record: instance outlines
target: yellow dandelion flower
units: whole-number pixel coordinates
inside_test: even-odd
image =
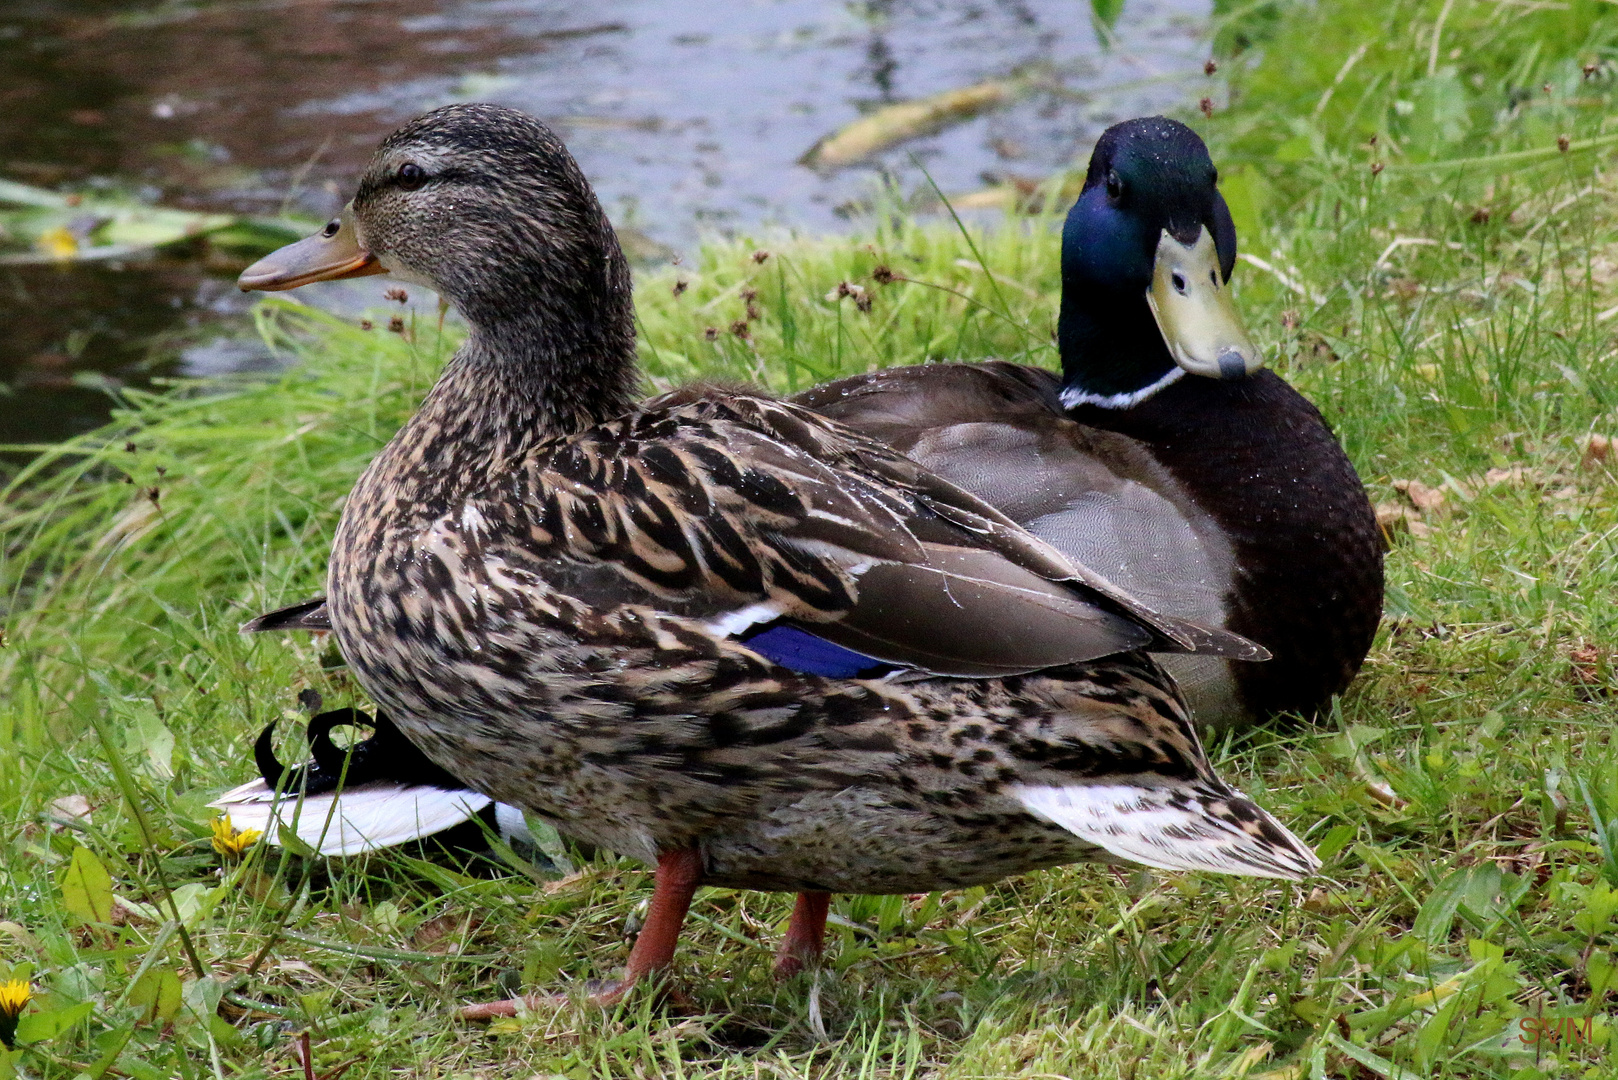
[[[28,980],[15,979],[0,983],[0,1013],[14,1017],[19,1015],[31,998],[31,985]]]
[[[230,859],[239,859],[262,836],[261,831],[256,829],[236,830],[228,814],[216,819],[211,823],[212,837],[212,846],[220,855]]]
[[[7,1048],[13,1048],[15,1032],[20,1014],[31,998],[31,985],[27,980],[13,979],[8,981],[0,982],[0,1044],[4,1044]]]
[[[77,255],[80,245],[74,234],[64,227],[59,226],[46,231],[36,238],[36,246],[46,254],[60,261],[70,261]]]

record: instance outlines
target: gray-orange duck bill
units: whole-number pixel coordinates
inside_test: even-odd
[[[388,271],[361,243],[349,204],[318,233],[278,249],[248,267],[238,278],[238,287],[243,291],[285,291],[313,282],[376,275]]]

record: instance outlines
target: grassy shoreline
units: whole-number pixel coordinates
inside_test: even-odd
[[[1327,872],[1305,887],[1076,867],[932,898],[838,898],[831,963],[820,975],[775,986],[767,965],[789,898],[704,890],[683,949],[716,981],[690,987],[699,1015],[566,1010],[480,1029],[443,1022],[453,1001],[609,972],[623,960],[623,925],[648,893],[641,871],[602,861],[563,881],[476,876],[397,852],[324,868],[258,848],[243,862],[212,849],[207,799],[247,775],[249,738],[313,686],[335,704],[363,701],[340,667],[309,640],[243,640],[233,631],[251,613],[317,592],[343,493],[418,400],[456,339],[427,320],[365,329],[277,299],[259,309],[265,340],[297,362],[273,379],[132,395],[113,426],[42,453],[7,492],[0,537],[0,619],[0,978],[30,978],[40,993],[24,1016],[23,1051],[0,1051],[0,1075],[289,1076],[297,1033],[308,1031],[317,1073],[362,1056],[346,1076],[1041,1076],[1602,1076],[1618,1068],[1618,1025],[1606,1020],[1618,982],[1618,748],[1612,737],[1618,626],[1618,334],[1617,11],[1591,0],[1548,6],[1375,0],[1361,5],[1246,5],[1218,30],[1230,100],[1202,122],[1242,233],[1238,300],[1270,362],[1317,403],[1343,439],[1393,531],[1387,620],[1366,669],[1329,726],[1249,732],[1209,747],[1221,770],[1319,846]],[[981,230],[897,218],[859,238],[776,238],[709,243],[697,264],[640,275],[637,297],[649,390],[699,376],[759,380],[782,393],[877,364],[995,356],[1053,365],[1059,210]],[[1523,1040],[1538,1018],[1589,1020],[1589,1042]]]

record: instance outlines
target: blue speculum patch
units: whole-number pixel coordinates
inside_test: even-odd
[[[805,630],[789,625],[775,625],[743,640],[747,646],[773,662],[797,672],[835,678],[850,678],[879,674],[890,666],[884,662],[825,640]]]

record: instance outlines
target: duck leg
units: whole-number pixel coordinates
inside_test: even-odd
[[[680,931],[702,874],[701,856],[695,848],[664,852],[659,855],[648,917],[632,949],[622,978],[592,988],[587,1000],[602,1006],[614,1005],[643,977],[657,974],[669,966],[674,955]],[[534,995],[528,997],[464,1006],[459,1014],[465,1019],[489,1019],[512,1016],[521,1008],[568,1000],[560,995]]]
[[[825,929],[829,907],[830,893],[821,891],[805,891],[798,894],[786,933],[777,952],[774,975],[780,979],[788,978],[819,962],[824,953]]]

